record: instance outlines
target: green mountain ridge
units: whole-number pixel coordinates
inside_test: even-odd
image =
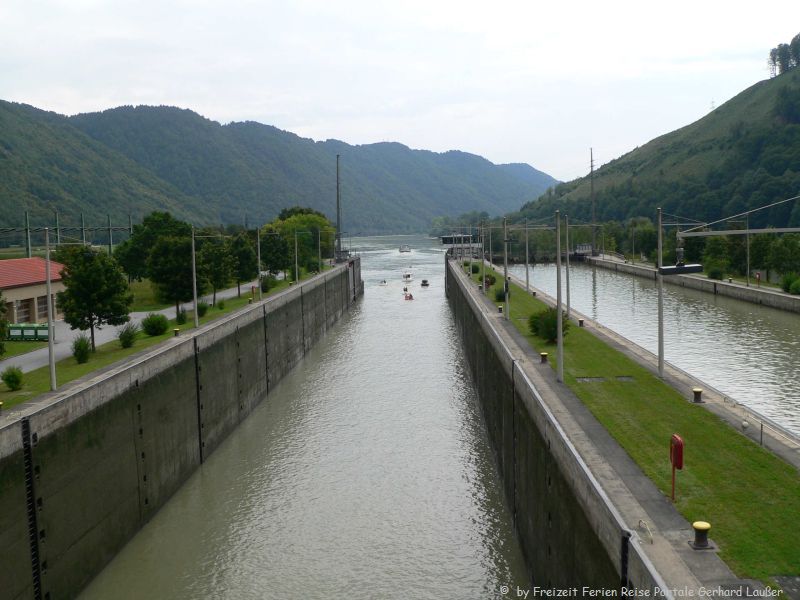
[[[152,210],[167,210],[177,217],[199,225],[264,222],[275,217],[284,207],[304,204],[335,218],[336,192],[336,154],[340,154],[343,229],[351,234],[421,232],[427,229],[433,217],[480,209],[496,215],[512,210],[556,183],[555,179],[527,165],[496,165],[481,157],[457,151],[438,153],[410,149],[394,142],[353,146],[337,140],[315,141],[266,125],[250,121],[222,125],[186,109],[170,107],[129,106],[68,117],[21,104],[0,101],[0,226],[21,226],[27,209],[33,226],[52,224],[57,209],[63,225],[76,225],[82,212],[88,224],[103,225],[107,213],[115,224],[126,224],[130,213],[136,222]]]
[[[653,219],[659,205],[668,213],[708,222],[792,197],[800,193],[800,69],[794,69],[784,74],[755,84],[694,123],[659,137],[599,168],[594,175],[597,221],[622,220],[643,216]],[[557,186],[536,200],[523,205],[517,217],[539,218],[553,213],[557,208],[575,220],[591,221],[590,177],[586,176]],[[800,203],[794,202],[756,213],[751,224],[766,226],[800,225]]]

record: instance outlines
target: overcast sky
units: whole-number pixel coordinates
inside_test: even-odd
[[[393,140],[415,148],[442,151],[457,149],[479,154],[496,163],[525,162],[564,181],[587,173],[591,146],[600,165],[662,134],[692,122],[767,75],[768,50],[800,32],[800,1],[776,0],[766,3],[731,1],[568,1],[372,0],[182,0],[0,0],[0,97],[67,114],[95,111],[126,104],[172,105],[190,109],[219,122],[254,120],[318,140],[337,138],[354,145]]]

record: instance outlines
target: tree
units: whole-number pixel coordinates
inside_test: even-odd
[[[227,246],[220,237],[215,239],[205,240],[198,254],[197,260],[198,264],[198,268],[208,280],[213,292],[212,304],[216,304],[216,295],[217,291],[225,286],[231,279],[233,274],[234,261]]]
[[[302,214],[315,215],[327,219],[323,213],[307,207],[294,206],[290,208],[285,208],[278,214],[277,220],[283,221],[297,215],[304,215]]]
[[[777,55],[778,73],[783,74],[789,71],[792,67],[790,46],[788,44],[782,43],[777,46]]]
[[[789,45],[790,51],[790,57],[794,68],[800,66],[800,32],[792,39]]]
[[[5,315],[7,309],[1,291],[0,294],[0,357],[5,353],[5,348],[4,341],[7,335],[7,329],[8,323]]]
[[[176,309],[176,315],[180,310],[180,303],[193,299],[192,274],[192,258],[191,239],[184,237],[168,237],[160,237],[150,251],[147,263],[147,270],[151,280],[155,285],[158,297],[163,301],[174,302]],[[201,270],[197,274],[197,282],[198,294],[202,294],[208,284]]]
[[[228,253],[232,257],[233,269],[233,273],[237,283],[237,288],[238,296],[241,297],[241,292],[240,285],[242,281],[250,281],[258,275],[258,269],[256,253],[251,242],[245,234],[240,234],[230,240],[228,247]]]
[[[61,255],[66,256],[64,269],[62,273],[62,281],[66,289],[58,294],[58,302],[64,314],[64,319],[73,329],[90,330],[92,351],[96,351],[95,338],[95,328],[100,329],[104,324],[120,325],[130,320],[128,315],[133,298],[121,269],[114,259],[103,252],[96,252],[89,248],[74,247]]]
[[[287,269],[290,264],[291,258],[289,246],[286,240],[273,225],[267,225],[262,229],[260,237],[262,262],[270,273],[276,274]]]
[[[168,236],[179,237],[191,237],[191,225],[173,218],[169,212],[156,212],[146,215],[141,224],[134,225],[131,237],[116,248],[115,256],[127,275],[133,279],[141,279],[149,276],[147,265],[149,254],[158,239]]]

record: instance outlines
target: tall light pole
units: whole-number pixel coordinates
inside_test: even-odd
[[[558,382],[563,382],[563,334],[562,311],[561,274],[560,211],[556,210],[555,216],[556,220],[556,236],[557,286],[557,300],[556,304],[557,318],[557,359],[558,363],[557,378]]]
[[[336,209],[337,213],[336,228],[335,260],[338,260],[341,255],[341,223],[340,200],[340,182],[339,167],[340,155],[336,154]]]
[[[509,243],[507,227],[507,220],[504,216],[503,221],[504,247],[504,300],[505,304],[504,311],[504,316],[507,321],[510,319],[510,288],[508,280],[508,247]]]
[[[299,279],[298,253],[298,238],[297,234],[299,233],[295,229],[294,234],[295,242],[294,246],[295,264],[295,276],[294,274],[295,283],[298,283]],[[337,156],[337,173],[338,171],[338,154]]]
[[[192,224],[191,235],[192,265],[192,285],[193,289],[194,315],[194,327],[199,329],[199,319],[197,287],[196,266],[195,239],[195,229]]]
[[[568,215],[565,215],[565,226],[566,264],[566,311],[568,319],[571,315],[570,302],[570,254],[569,231],[569,226]]]
[[[486,287],[485,264],[485,224],[481,223],[480,235],[481,237],[481,265],[482,271],[481,275],[482,281],[482,287],[481,289],[484,294],[486,294]]]
[[[662,249],[662,210],[659,206],[657,209],[657,221],[658,233],[657,252],[658,256],[657,261],[658,272],[657,276],[658,298],[658,369],[659,377],[663,379],[664,371],[664,336],[663,313],[663,276],[660,271],[663,266]]]
[[[528,222],[526,217],[525,224],[525,262],[526,284],[526,293],[530,292],[529,277],[529,257]]]
[[[49,228],[45,228],[45,243],[46,255],[45,259],[47,306],[48,318],[48,350],[50,378],[50,387],[51,391],[55,391],[57,387],[54,350],[54,338],[53,307],[51,281],[50,252],[49,243]]]
[[[258,291],[259,301],[263,300],[262,291],[262,264],[261,259],[260,236],[260,227],[258,226],[256,227],[257,239],[257,252],[258,274]]]

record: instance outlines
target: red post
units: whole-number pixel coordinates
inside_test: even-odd
[[[672,467],[672,493],[671,497],[673,502],[675,501],[675,469],[682,470],[683,466],[683,459],[684,443],[681,437],[677,434],[672,434],[670,442],[670,460]]]

